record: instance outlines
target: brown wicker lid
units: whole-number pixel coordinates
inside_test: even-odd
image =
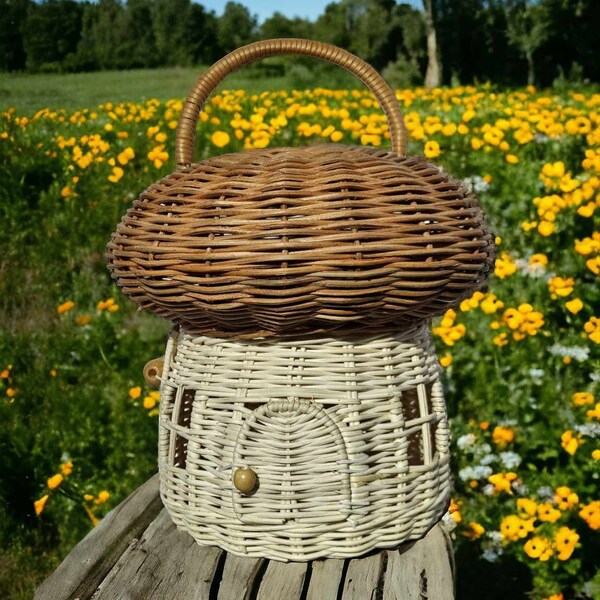
[[[190,165],[192,143],[182,142],[178,132],[178,169],[143,192],[123,218],[108,245],[109,269],[125,293],[141,307],[168,319],[190,333],[250,337],[321,332],[402,328],[409,322],[442,313],[485,282],[493,264],[494,244],[476,200],[461,184],[424,159],[401,156],[405,141],[401,119],[392,137],[396,152],[336,144],[254,150],[219,156]],[[192,138],[196,120],[191,118]]]

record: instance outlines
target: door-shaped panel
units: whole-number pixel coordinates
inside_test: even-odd
[[[244,523],[279,523],[296,522],[325,524],[344,520],[350,511],[351,495],[346,446],[339,427],[323,408],[310,401],[273,400],[254,410],[244,423],[237,438],[234,454],[233,475],[237,468],[250,468],[256,473],[257,485],[251,493],[243,494],[232,484],[233,506],[237,517]]]

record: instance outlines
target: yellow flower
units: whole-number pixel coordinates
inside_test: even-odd
[[[64,478],[64,477],[61,473],[57,473],[51,477],[47,480],[47,487],[51,490],[56,488],[63,482]]]
[[[68,196],[72,195],[72,190],[70,186],[67,185],[62,188],[60,193],[62,198],[70,197]]]
[[[556,487],[555,492],[554,501],[557,505],[559,509],[563,511],[571,509],[579,503],[579,499],[576,493],[572,491],[569,487],[565,486],[561,486],[557,488]]]
[[[588,335],[589,338],[597,344],[600,344],[600,319],[596,317],[592,317],[584,324],[584,330]]]
[[[582,444],[580,435],[575,436],[572,430],[566,430],[561,436],[561,444],[564,450],[570,455],[574,455],[578,448]]]
[[[576,406],[583,406],[594,403],[594,397],[592,393],[586,392],[577,392],[572,395],[571,399],[572,403]]]
[[[95,501],[96,504],[103,504],[107,502],[110,497],[111,496],[109,492],[105,490],[103,490],[99,492],[97,497]]]
[[[440,365],[445,368],[450,367],[448,366],[452,365],[453,359],[451,354],[447,353],[439,359]]]
[[[524,552],[531,558],[536,558],[541,560],[542,556],[551,548],[551,544],[549,540],[545,538],[538,536],[534,536],[526,542],[523,548]]]
[[[435,158],[441,155],[441,151],[438,142],[431,140],[426,142],[424,149],[424,153],[427,158]]]
[[[572,293],[574,288],[574,279],[570,277],[568,278],[556,277],[552,277],[548,282],[548,287],[551,294],[551,298],[555,299],[558,297],[565,297]]]
[[[142,388],[140,386],[131,387],[128,393],[130,397],[130,398],[135,399],[139,398],[141,395]]]
[[[501,347],[506,346],[508,343],[507,333],[500,333],[499,335],[494,337],[492,341],[495,346]]]
[[[147,154],[147,158],[152,162],[155,168],[159,169],[168,159],[169,155],[164,149],[164,145],[161,144],[156,146]]]
[[[432,331],[434,335],[438,335],[447,346],[452,346],[466,334],[466,327],[462,324],[454,324],[457,314],[453,309],[449,309],[443,316],[439,326],[433,328]]]
[[[534,525],[534,519],[522,519],[515,515],[508,515],[501,520],[500,527],[500,531],[504,539],[511,541],[515,541],[527,537],[527,535],[533,531]]]
[[[460,523],[462,521],[462,517],[460,509],[461,503],[451,499],[450,505],[448,511],[456,523]]]
[[[135,157],[135,154],[134,150],[130,147],[128,147],[120,153],[118,154],[117,159],[120,164],[123,165],[127,164],[127,162]]]
[[[567,527],[563,526],[556,533],[554,537],[554,543],[558,553],[558,559],[562,561],[568,560],[571,556],[579,539],[579,535],[573,530]]]
[[[115,183],[119,181],[123,176],[124,172],[122,168],[116,166],[112,168],[112,173],[108,176],[108,180],[113,183]]]
[[[519,158],[515,155],[511,154],[506,154],[505,157],[506,162],[510,164],[516,164],[519,162]]]
[[[480,524],[471,520],[467,525],[469,528],[469,530],[461,532],[463,536],[473,540],[479,539],[485,532],[485,528]]]
[[[599,461],[600,459],[600,449],[596,449],[592,451],[592,459],[595,461]]]
[[[223,131],[217,131],[212,134],[211,138],[211,142],[216,146],[220,148],[226,146],[230,142],[230,138],[229,134]]]
[[[343,139],[344,135],[343,132],[339,131],[334,131],[330,136],[331,141],[334,142],[338,142]]]
[[[477,291],[472,294],[472,296],[464,300],[460,304],[460,310],[463,312],[467,312],[473,309],[478,307],[480,302],[485,297],[483,293],[479,291]]]
[[[546,255],[541,253],[536,253],[538,254],[533,254],[529,259],[528,261],[529,265],[536,266],[547,266],[548,264],[548,259]]]
[[[583,302],[579,298],[575,298],[570,301],[565,302],[565,306],[572,314],[576,314],[582,310],[583,306]]]
[[[36,516],[39,516],[43,511],[46,505],[49,495],[47,494],[34,502],[34,508]]]
[[[511,483],[517,479],[517,475],[511,471],[506,473],[499,473],[493,474],[488,478],[488,482],[492,484],[495,492],[499,492],[504,491],[509,494],[513,494],[511,487]]]
[[[509,427],[501,426],[496,426],[492,433],[492,438],[495,444],[499,446],[500,448],[504,448],[507,444],[513,442],[515,438],[515,434],[514,430]]]
[[[497,278],[503,279],[515,273],[517,269],[516,264],[512,260],[509,254],[505,252],[503,252],[500,257],[497,258],[495,265],[495,274]]]
[[[82,326],[84,326],[90,323],[92,319],[91,316],[87,315],[81,315],[77,317],[76,317],[75,321],[77,325]]]
[[[578,514],[587,524],[592,530],[600,530],[600,500],[598,500],[586,505],[582,505],[582,507]]]
[[[62,464],[60,468],[62,475],[67,476],[71,474],[73,469],[73,464],[71,460],[68,460],[68,461]]]
[[[600,403],[599,403],[594,407],[596,408],[586,411],[586,416],[591,419],[595,418],[596,419],[600,419]]]
[[[83,495],[85,501],[90,501],[94,500],[94,496],[91,494],[87,493]]]
[[[114,298],[111,297],[104,301],[98,301],[97,308],[100,312],[105,311],[111,312],[115,312],[119,310],[119,306],[115,302]]]
[[[553,507],[551,503],[546,502],[541,504],[537,507],[537,515],[540,521],[545,522],[549,522],[553,523],[559,519],[561,515],[560,511]]]
[[[524,514],[526,518],[535,517],[538,507],[537,503],[535,501],[528,498],[519,498],[517,501],[517,507],[520,512]]]
[[[538,231],[543,237],[547,237],[551,235],[555,230],[554,222],[546,221],[545,220],[540,222],[538,226]]]
[[[495,314],[496,312],[504,307],[504,303],[497,298],[495,294],[488,293],[482,301],[481,300],[480,306],[481,310],[486,314]]]
[[[143,407],[148,410],[154,408],[157,402],[156,398],[150,395],[143,398]]]
[[[63,314],[69,311],[75,306],[74,302],[69,300],[61,304],[57,307],[57,310],[58,314]]]

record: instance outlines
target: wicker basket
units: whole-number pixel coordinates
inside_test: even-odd
[[[120,286],[138,305],[171,321],[175,326],[162,367],[159,460],[162,499],[177,525],[203,544],[215,544],[239,554],[289,560],[356,556],[375,547],[389,547],[421,536],[439,520],[449,501],[448,433],[438,365],[429,334],[430,318],[447,310],[485,282],[494,261],[493,240],[476,201],[464,186],[424,159],[406,157],[406,133],[394,92],[372,67],[340,48],[309,40],[281,39],[258,42],[236,50],[213,65],[199,80],[185,102],[176,136],[177,171],[149,187],[127,212],[108,245],[109,268]],[[210,93],[228,73],[261,57],[294,52],[324,59],[348,69],[370,88],[388,117],[392,151],[335,144],[244,151],[191,164],[197,116]]]

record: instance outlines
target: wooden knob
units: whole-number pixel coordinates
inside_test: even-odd
[[[145,366],[143,370],[143,375],[146,382],[149,386],[157,388],[160,386],[160,378],[162,375],[164,364],[164,358],[155,358],[157,359],[150,360]]]
[[[233,482],[236,488],[243,494],[248,494],[255,489],[257,482],[257,475],[250,467],[239,467],[234,473],[233,478]]]

